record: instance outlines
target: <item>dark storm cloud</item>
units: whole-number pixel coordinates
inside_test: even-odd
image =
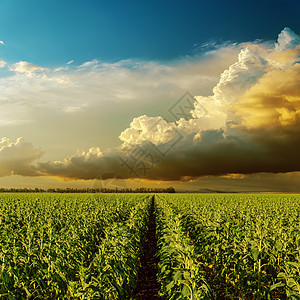
[[[292,127],[287,129],[274,131],[266,129],[261,130],[233,129],[225,135],[223,130],[208,130],[195,138],[191,135],[175,146],[165,156],[157,155],[155,149],[158,145],[154,146],[153,150],[149,152],[156,161],[151,169],[144,173],[132,170],[121,162],[127,160],[129,165],[134,169],[136,165],[130,161],[131,152],[118,151],[105,155],[90,155],[86,153],[77,154],[61,162],[54,162],[42,163],[38,165],[39,170],[45,174],[73,179],[97,179],[103,174],[111,173],[112,177],[119,173],[124,179],[138,177],[155,180],[187,180],[208,175],[222,175],[233,173],[250,174],[264,172],[280,173],[296,171],[300,170],[300,133],[299,128]],[[152,149],[143,144],[141,149]],[[147,166],[146,158],[140,162]]]

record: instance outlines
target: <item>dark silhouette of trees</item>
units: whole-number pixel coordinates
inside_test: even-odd
[[[109,188],[55,188],[44,189],[40,188],[0,188],[0,192],[4,193],[8,192],[21,193],[46,193],[44,192],[53,193],[175,193],[175,189],[173,187],[163,188],[148,188],[143,187],[134,189],[130,188],[117,188],[113,189]]]

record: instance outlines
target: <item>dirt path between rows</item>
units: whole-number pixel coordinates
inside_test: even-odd
[[[134,299],[162,299],[158,297],[159,285],[156,278],[157,274],[157,270],[158,260],[155,256],[157,249],[156,225],[154,209],[154,195],[152,201],[152,205],[150,210],[150,214],[148,230],[146,234],[144,246],[142,255],[140,258],[140,267],[138,272],[138,276],[137,287],[134,293]]]

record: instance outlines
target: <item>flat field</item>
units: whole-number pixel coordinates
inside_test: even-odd
[[[2,193],[0,199],[0,298],[5,299],[223,299],[300,299],[300,195],[293,194],[88,194]]]

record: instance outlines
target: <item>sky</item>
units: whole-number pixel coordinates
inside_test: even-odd
[[[300,81],[300,40],[299,1],[254,1],[242,3],[235,1],[186,1],[69,1],[3,0],[0,4],[0,187],[39,187],[43,188],[62,187],[163,187],[174,186],[177,191],[235,191],[300,192]]]

